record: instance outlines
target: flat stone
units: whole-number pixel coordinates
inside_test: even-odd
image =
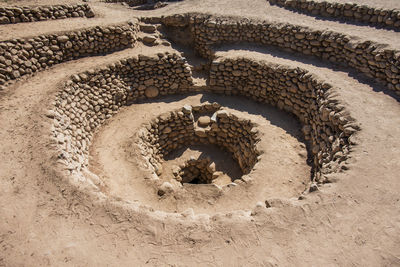
[[[153,44],[156,40],[157,39],[153,36],[144,36],[143,38],[143,42],[146,44]]]
[[[63,43],[67,43],[65,42],[69,41],[69,37],[65,35],[61,35],[63,36],[58,36],[57,39],[58,42]]]
[[[200,137],[207,137],[207,135],[204,129],[203,128],[199,128],[195,130],[195,134]]]
[[[163,129],[163,133],[166,134],[173,132],[171,131],[173,130],[169,127],[167,127]]]
[[[305,34],[303,33],[296,33],[295,36],[296,39],[300,39],[300,40],[305,38]]]
[[[232,72],[233,76],[237,77],[242,75],[242,72],[239,70],[235,70],[233,71]]]
[[[198,120],[198,125],[201,127],[206,127],[210,124],[211,120],[209,116],[201,116]]]
[[[149,86],[154,84],[154,80],[153,79],[149,79],[145,81],[144,80],[144,85]]]
[[[224,110],[220,110],[216,112],[217,119],[218,118],[224,118],[228,117],[228,112]]]
[[[140,24],[140,29],[142,32],[149,33],[154,33],[156,31],[156,27],[154,25],[150,25],[142,24],[141,26]]]

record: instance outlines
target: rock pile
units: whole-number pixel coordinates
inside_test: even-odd
[[[361,5],[350,2],[346,3],[322,1],[306,0],[267,0],[272,4],[273,4],[307,14],[316,15],[329,18],[334,18],[354,22],[360,22],[372,25],[376,25],[389,28],[400,28],[400,11],[395,9],[387,9],[377,8],[365,5]]]
[[[89,5],[85,4],[77,4],[75,5],[54,5],[50,6],[20,7],[0,7],[0,24],[5,24],[25,22],[33,22],[38,21],[60,19],[64,19],[74,17],[86,17],[90,18],[95,16],[92,10]]]
[[[0,42],[0,86],[7,81],[16,79],[24,75],[30,74],[56,64],[81,57],[111,52],[123,49],[134,45],[137,38],[138,24],[133,22],[128,22],[123,24],[111,26],[96,27],[75,31],[47,35],[23,39],[14,39]]]

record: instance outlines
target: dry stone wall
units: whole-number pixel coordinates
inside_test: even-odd
[[[0,7],[0,24],[6,24],[26,22],[31,22],[48,20],[61,19],[71,18],[76,17],[86,17],[90,18],[95,16],[92,10],[89,5],[85,4],[78,4],[76,5],[63,5],[41,6],[27,7],[29,6],[17,7]]]
[[[30,38],[6,40],[0,42],[0,85],[10,80],[18,79],[19,77],[39,71],[55,64],[75,59],[86,56],[90,56],[112,52],[133,46],[137,40],[138,24],[135,22],[126,22],[128,23],[110,26],[96,27],[75,31],[38,36]]]
[[[198,54],[212,60],[214,56],[214,50],[213,46],[225,44],[245,42],[277,47],[292,52],[297,52],[305,55],[314,56],[330,62],[349,66],[369,77],[373,78],[400,94],[400,52],[393,49],[381,48],[386,46],[368,41],[360,41],[343,34],[328,31],[324,32],[290,24],[276,24],[265,21],[256,21],[247,19],[215,17],[201,14],[183,14],[157,18],[144,18],[144,22],[161,23],[167,28],[176,28],[183,32],[187,32],[194,47]]]
[[[245,174],[249,173],[258,159],[259,153],[256,145],[259,139],[257,130],[250,120],[238,117],[223,110],[219,110],[220,106],[217,103],[194,106],[185,105],[182,109],[172,111],[161,115],[145,126],[143,130],[138,133],[139,137],[142,141],[142,145],[145,156],[158,175],[162,174],[161,165],[165,156],[177,149],[190,145],[205,144],[214,144],[232,153],[233,158],[237,161],[243,173]],[[198,114],[214,112],[208,124],[199,123]]]
[[[204,159],[190,159],[181,166],[179,167],[178,171],[174,173],[175,179],[182,183],[191,183],[208,184],[212,183],[213,178],[215,177],[214,173],[216,168],[213,168],[213,163],[210,159],[206,158]]]
[[[59,162],[65,165],[65,169],[73,173],[81,171],[88,163],[88,149],[94,130],[107,119],[117,113],[121,106],[125,105],[137,100],[184,91],[192,84],[190,69],[186,62],[176,54],[161,53],[155,56],[143,56],[127,58],[97,70],[90,70],[73,76],[65,83],[64,88],[56,97],[54,110],[47,115],[54,120],[54,126],[52,130],[52,136],[57,143]]]
[[[270,4],[275,4],[279,6],[299,12],[316,16],[320,16],[328,18],[333,18],[353,22],[358,22],[389,28],[400,29],[400,10],[392,9],[385,9],[372,7],[349,2],[347,3],[342,3],[322,1],[304,0],[268,0]]]
[[[303,124],[303,131],[306,140],[310,142],[309,150],[313,156],[314,178],[316,182],[326,182],[325,174],[340,171],[340,168],[344,168],[342,163],[346,160],[352,143],[350,138],[359,128],[340,102],[330,90],[332,86],[317,79],[306,71],[301,69],[269,64],[265,62],[241,58],[230,59],[230,58],[216,60],[212,63],[210,73],[210,84],[216,87],[215,91],[230,95],[243,95],[260,102],[271,104],[296,115]]]
[[[130,6],[135,6],[147,4],[148,0],[105,0],[105,2],[112,3],[125,3],[129,5]]]

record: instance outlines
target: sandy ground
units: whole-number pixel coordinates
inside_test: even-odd
[[[112,206],[104,206],[67,187],[60,179],[50,158],[52,148],[49,139],[50,120],[44,116],[61,84],[69,75],[134,54],[155,52],[172,48],[158,47],[151,49],[141,46],[108,55],[81,59],[60,64],[9,86],[0,95],[0,200],[0,266],[295,266],[400,266],[400,179],[400,107],[397,99],[384,88],[352,71],[314,60],[259,47],[241,46],[220,47],[219,56],[245,56],[304,68],[335,85],[336,91],[362,129],[356,136],[357,145],[350,154],[352,158],[346,171],[332,176],[333,183],[325,185],[302,200],[291,198],[269,198],[270,208],[244,208],[242,217],[217,213],[209,217],[194,217],[189,213],[186,221],[154,220],[144,212],[135,211],[132,216],[121,216],[120,211]],[[371,28],[318,20],[269,5],[263,1],[204,1],[188,0],[153,12],[131,12],[119,6],[111,8],[109,13],[121,15],[107,17],[107,4],[92,3],[96,11],[105,16],[99,19],[75,19],[40,23],[34,29],[31,23],[0,26],[1,39],[76,28],[91,25],[123,21],[138,14],[156,14],[189,11],[200,11],[284,21],[348,33],[386,43],[398,47],[399,33]],[[94,148],[99,154],[92,161],[101,164],[106,151],[101,149],[113,127],[139,111],[139,106],[132,106],[125,109],[99,132]],[[257,116],[253,119],[265,120],[265,127],[284,138],[280,142],[298,147],[298,141],[283,131],[285,125],[267,124],[274,116]],[[141,103],[156,114],[191,99],[177,98],[172,104]],[[130,190],[110,181],[108,185],[112,193],[119,194],[124,191],[132,196],[137,188]],[[117,143],[111,143],[108,152],[123,153]],[[298,129],[291,118],[284,121],[290,129]],[[113,164],[103,164],[104,172],[112,171]],[[397,1],[382,1],[395,8]],[[118,140],[123,141],[130,137],[129,131]],[[286,152],[296,154],[297,150],[290,146]],[[277,116],[274,110],[262,111]],[[158,208],[151,198],[149,204]],[[195,95],[191,101],[200,101]],[[241,112],[252,113],[247,108]]]

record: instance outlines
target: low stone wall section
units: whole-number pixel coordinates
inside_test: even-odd
[[[138,25],[135,21],[111,26],[101,26],[79,30],[38,36],[30,38],[16,39],[8,40],[0,42],[0,85],[10,80],[15,80],[22,76],[42,70],[52,65],[86,56],[91,56],[113,52],[134,46],[137,39]]]
[[[85,17],[89,18],[94,17],[94,13],[88,4],[77,4],[75,5],[71,5],[31,6],[33,7],[26,6],[20,7],[16,6],[8,7],[0,7],[0,24],[8,24],[26,22],[31,22],[49,20],[62,19],[78,17]]]
[[[171,94],[186,91],[192,83],[190,68],[185,61],[175,54],[161,54],[157,56],[147,57],[149,56],[130,57],[96,70],[92,70],[73,76],[65,83],[64,88],[56,97],[54,110],[48,116],[54,119],[54,127],[52,131],[52,135],[57,143],[59,161],[65,164],[65,169],[73,173],[77,173],[87,166],[88,160],[88,149],[94,130],[107,119],[117,113],[120,107],[141,99],[153,98],[159,95]]]
[[[333,172],[337,172],[344,168],[342,163],[347,159],[352,141],[348,138],[360,128],[331,91],[332,86],[314,77],[305,70],[243,58],[226,58],[213,61],[210,72],[210,83],[218,92],[230,95],[243,95],[258,102],[267,103],[294,114],[304,125],[302,129],[306,140],[310,142],[309,149],[313,158],[314,180],[318,182],[326,182],[325,175]]]
[[[129,5],[130,6],[134,6],[143,5],[148,3],[148,0],[105,0],[105,2],[110,3],[125,3]]]
[[[176,42],[185,41],[185,45],[192,45],[199,55],[212,60],[214,56],[214,46],[245,42],[277,47],[286,51],[300,53],[305,55],[317,57],[335,64],[349,66],[382,83],[390,89],[400,95],[400,51],[387,48],[387,46],[369,41],[361,41],[344,34],[328,31],[321,31],[290,24],[278,24],[265,21],[258,21],[247,19],[221,17],[217,18],[211,15],[189,13],[162,17],[154,17],[142,18],[143,22],[156,23],[161,23],[168,29],[179,29],[174,32],[185,33],[185,36],[177,35]]]
[[[374,26],[378,26],[391,29],[400,29],[400,10],[394,9],[383,9],[349,2],[347,3],[330,2],[326,1],[300,0],[268,0],[270,4],[277,5],[297,12],[311,15],[337,19],[352,22],[363,23]]]
[[[178,171],[174,173],[175,179],[182,183],[193,183],[194,181],[203,184],[211,184],[214,177],[215,168],[212,168],[213,164],[210,159],[204,158],[206,159],[190,159],[181,166]]]

